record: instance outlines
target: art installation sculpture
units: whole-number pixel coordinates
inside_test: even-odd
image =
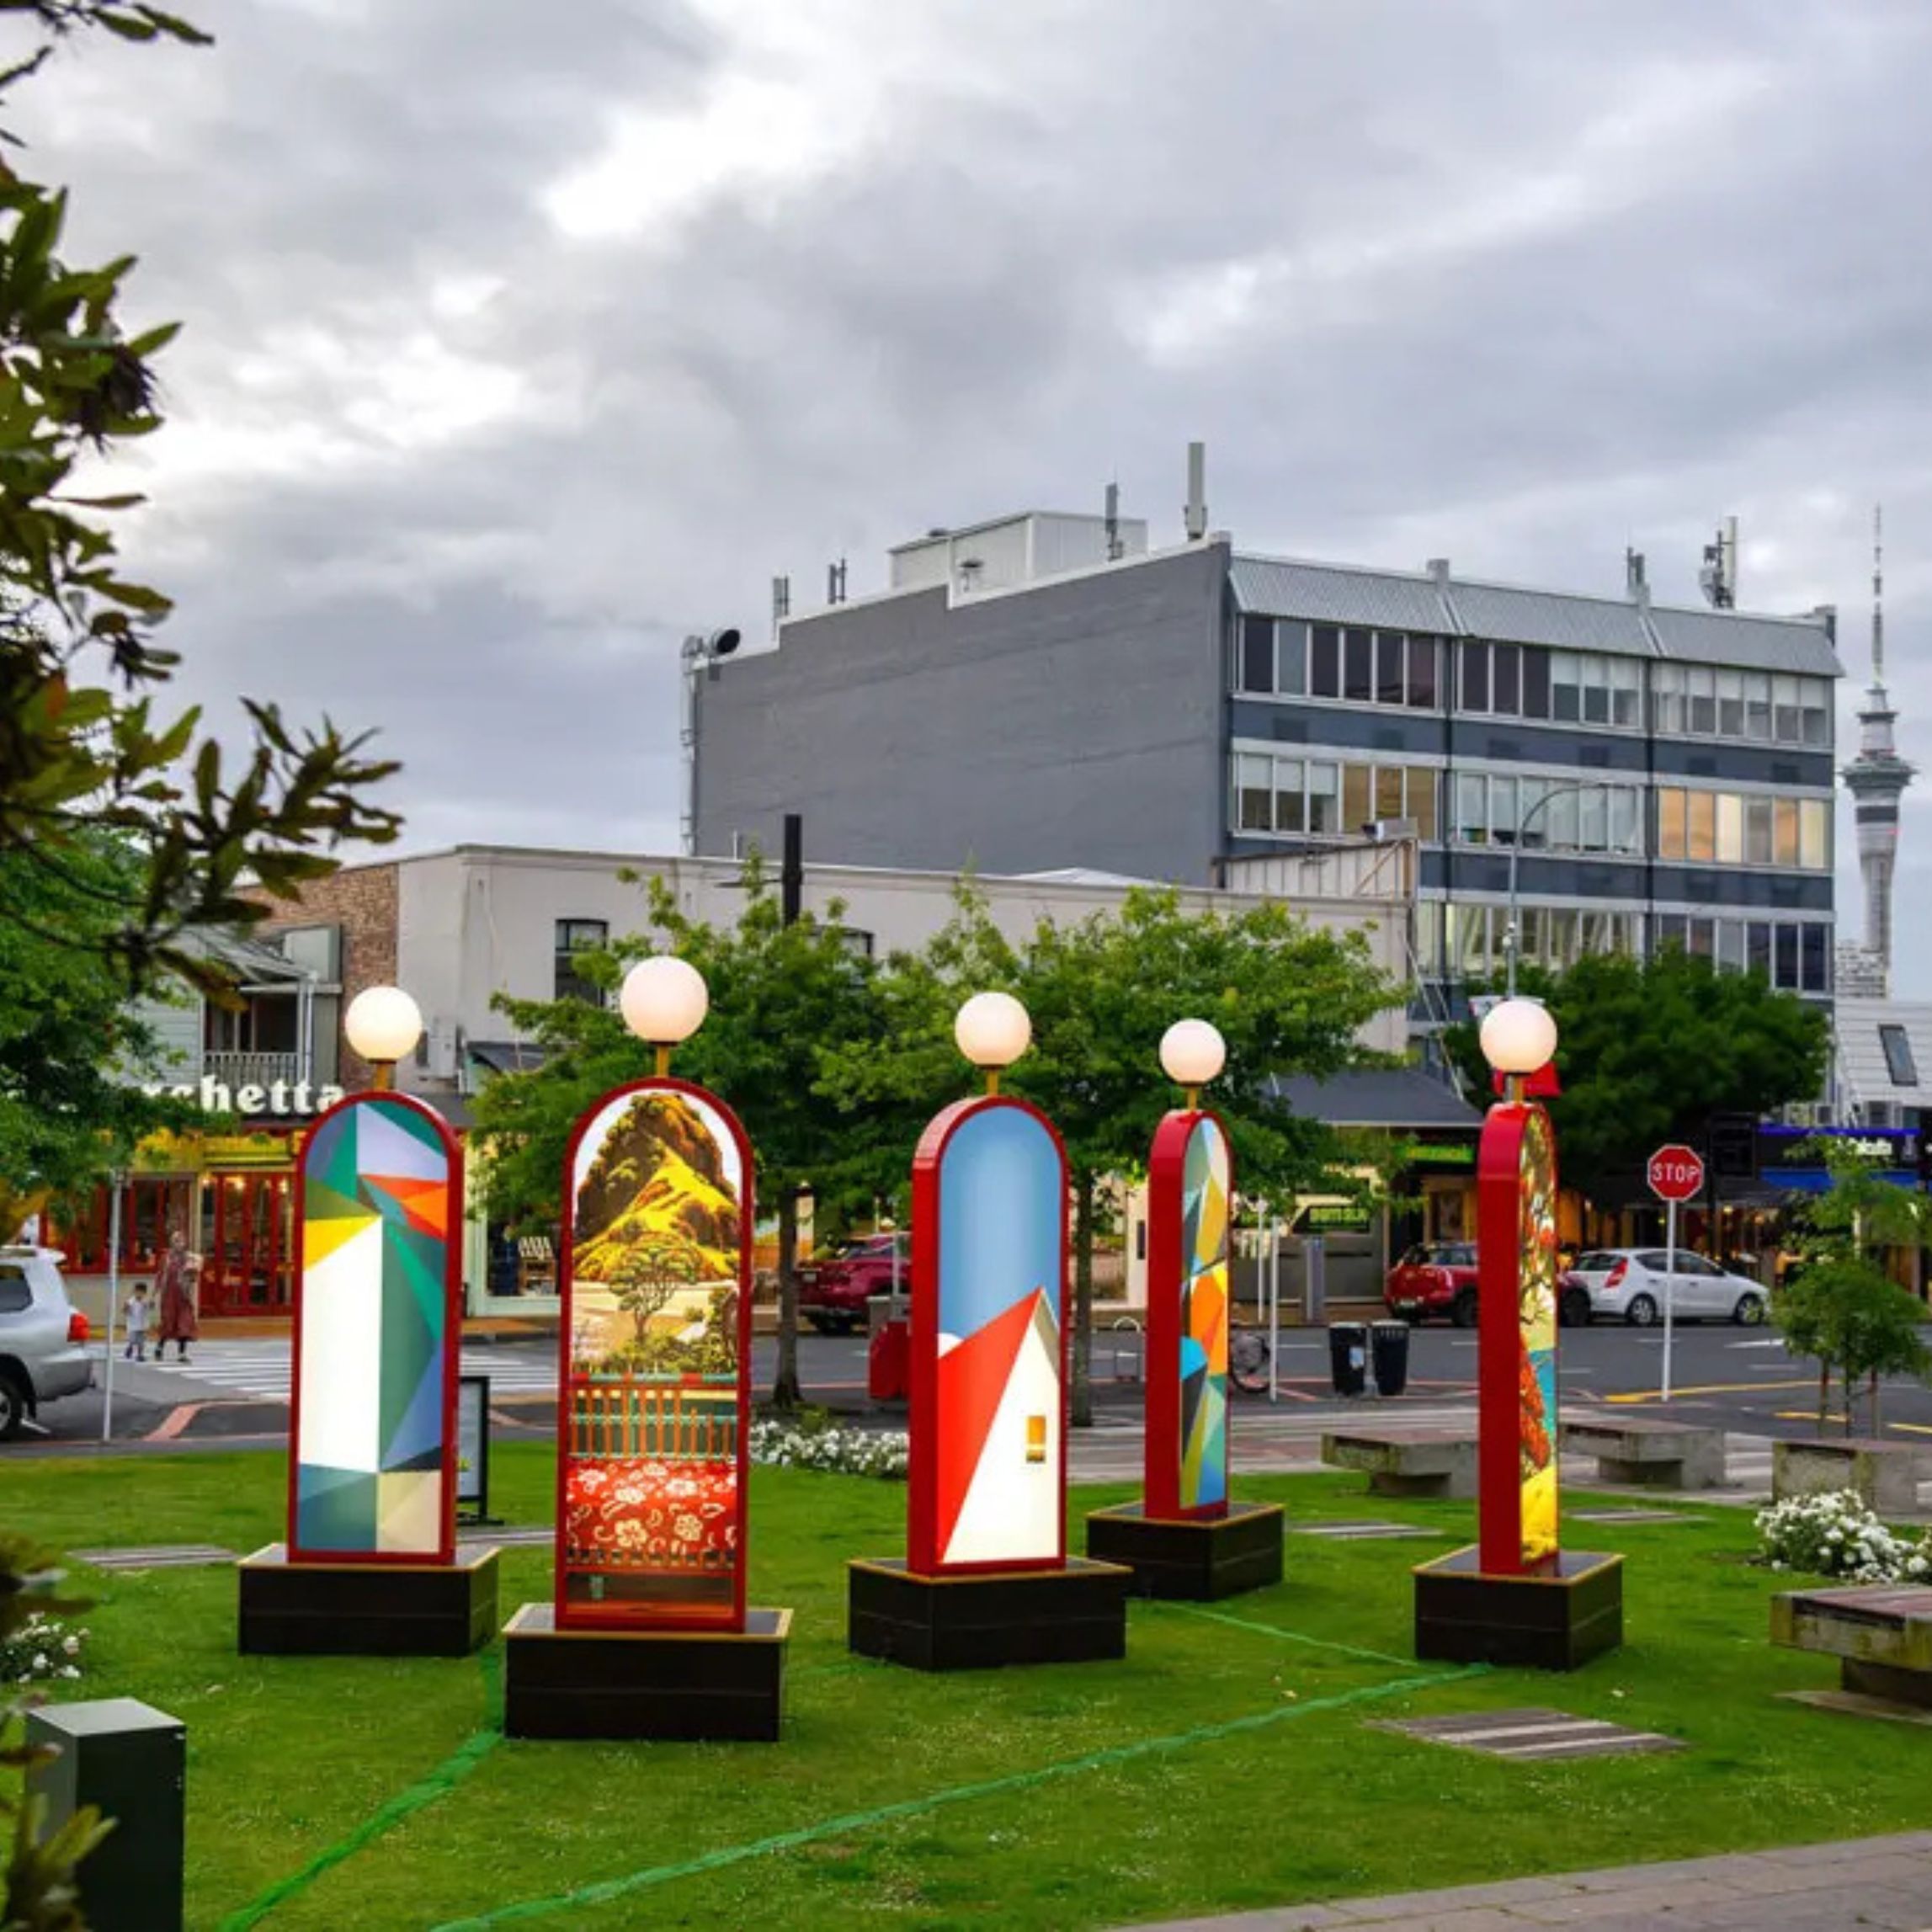
[[[669,1046],[697,1029],[709,1003],[702,978],[684,961],[664,956],[634,966],[620,995],[626,1024],[657,1048],[657,1072],[604,1094],[580,1117],[566,1154],[554,1593],[550,1604],[524,1605],[507,1626],[506,1729],[520,1736],[774,1739],[780,1732],[789,1610],[748,1609],[745,1594],[754,1163],[742,1124],[717,1095],[668,1075]]]
[[[1479,1542],[1416,1568],[1415,1612],[1418,1657],[1571,1669],[1621,1642],[1622,1557],[1562,1550],[1559,1543],[1557,1214],[1557,1177],[1554,1131],[1546,1110],[1523,1094],[1524,1082],[1551,1067],[1557,1040],[1554,1021],[1538,1001],[1510,998],[1495,1005],[1482,1022],[1482,1050],[1505,1082],[1504,1097],[1486,1115],[1477,1151]]]
[[[924,1131],[913,1162],[907,1555],[904,1560],[850,1564],[849,1642],[855,1651],[929,1669],[1121,1655],[1125,1650],[1125,1570],[1067,1554],[1065,1549],[1066,1424],[1065,1359],[1067,1174],[1064,1151],[1049,1120],[1030,1104],[998,1092],[998,1071],[1025,1051],[1031,1030],[1023,1007],[1006,994],[977,994],[962,1007],[955,1030],[962,1052],[989,1072],[986,1094],[944,1108]]]
[[[460,1257],[463,1190],[462,1155],[444,1120],[421,1100],[391,1090],[391,1068],[412,1049],[422,1024],[413,1002],[397,988],[374,987],[358,996],[344,1021],[352,1046],[375,1066],[376,1090],[349,1095],[327,1111],[304,1137],[298,1162],[287,1541],[244,1560],[241,1568],[241,1646],[245,1650],[463,1653],[487,1640],[495,1625],[497,1552],[455,1547],[456,1400],[462,1308]]]
[[[1233,1594],[1279,1580],[1282,1568],[1283,1512],[1278,1505],[1231,1503],[1228,1367],[1233,1185],[1232,1156],[1226,1128],[1216,1115],[1199,1109],[1199,1088],[1219,1074],[1226,1056],[1221,1035],[1205,1021],[1182,1020],[1168,1030],[1160,1046],[1163,1067],[1186,1091],[1186,1105],[1163,1115],[1153,1137],[1147,1179],[1147,1295],[1143,1501],[1088,1514],[1088,1554],[1131,1567],[1139,1589],[1150,1595],[1198,1599]]]

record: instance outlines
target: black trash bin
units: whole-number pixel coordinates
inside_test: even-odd
[[[1405,1392],[1408,1378],[1410,1331],[1408,1323],[1397,1319],[1375,1322],[1370,1332],[1372,1367],[1377,1393],[1383,1397],[1398,1397]]]
[[[1337,1396],[1358,1397],[1365,1392],[1368,1342],[1368,1331],[1365,1325],[1357,1322],[1331,1324],[1328,1330],[1333,1387]]]

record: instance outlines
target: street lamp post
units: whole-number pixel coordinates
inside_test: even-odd
[[[1508,891],[1508,920],[1505,935],[1507,996],[1515,997],[1519,945],[1518,859],[1524,837],[1532,821],[1557,798],[1593,791],[1608,792],[1610,787],[1603,780],[1557,785],[1546,791],[1519,820],[1510,849]]]

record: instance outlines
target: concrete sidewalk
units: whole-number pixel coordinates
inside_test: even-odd
[[[1887,1932],[1932,1932],[1932,1830],[1908,1834],[1509,1881],[1499,1883],[1179,1921],[1139,1928],[1140,1932],[1526,1932],[1533,1927],[1587,1926],[1593,1932],[1642,1932],[1652,1928],[1737,1932],[1846,1932],[1849,1928],[1871,1927]]]

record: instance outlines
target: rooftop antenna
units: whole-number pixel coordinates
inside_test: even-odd
[[[775,575],[772,579],[771,613],[773,638],[777,638],[782,622],[789,616],[790,609],[790,582],[788,575]]]
[[[1647,584],[1647,564],[1644,554],[1632,547],[1626,546],[1626,592],[1635,599]]]
[[[1105,553],[1109,562],[1119,561],[1124,554],[1124,546],[1120,536],[1119,519],[1119,487],[1117,482],[1111,482],[1105,487],[1104,500]]]
[[[828,604],[831,605],[842,604],[847,599],[847,560],[843,557],[828,566]]]
[[[1191,542],[1200,541],[1206,535],[1208,525],[1208,513],[1205,493],[1205,443],[1198,440],[1188,444],[1188,495],[1184,512],[1184,525],[1187,540]]]
[[[1730,515],[1721,524],[1712,542],[1705,547],[1699,583],[1708,602],[1716,609],[1735,609],[1738,590],[1738,519]]]

